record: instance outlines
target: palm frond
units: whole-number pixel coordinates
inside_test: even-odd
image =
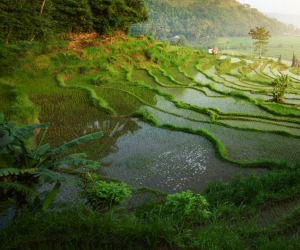
[[[59,181],[65,181],[66,178],[59,173],[45,168],[38,169],[40,170],[33,175],[40,180],[45,182],[48,183],[53,183]]]
[[[17,191],[17,192],[21,192],[24,193],[29,196],[36,197],[38,195],[36,191],[35,190],[31,188],[26,185],[24,185],[19,183],[13,182],[2,183],[4,182],[0,183],[0,187],[2,187],[4,189],[13,189]]]
[[[50,168],[57,167],[61,167],[68,168],[76,166],[77,167],[86,167],[90,169],[97,169],[100,165],[100,163],[95,161],[89,160],[82,158],[70,158],[66,157],[66,158],[59,159],[48,164],[47,167]]]
[[[21,171],[17,168],[0,168],[0,177],[12,175],[17,175],[21,174]]]

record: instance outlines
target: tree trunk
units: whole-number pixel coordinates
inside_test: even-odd
[[[12,28],[9,28],[8,35],[7,33],[5,44],[8,44],[9,42],[12,31]]]
[[[47,0],[43,0],[40,10],[40,15],[42,15],[43,11],[46,1]]]
[[[40,10],[39,15],[42,15],[46,1],[47,0],[43,0]],[[36,35],[35,33],[30,39],[31,42],[35,39]]]

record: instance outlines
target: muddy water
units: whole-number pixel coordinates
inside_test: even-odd
[[[225,162],[218,158],[212,144],[206,139],[202,137],[181,132],[177,132],[154,127],[142,122],[135,121],[140,129],[132,133],[128,133],[118,138],[116,143],[117,151],[109,155],[101,160],[102,164],[101,174],[124,181],[131,185],[138,187],[146,186],[151,188],[160,190],[165,192],[172,193],[184,190],[203,191],[206,185],[213,180],[228,180],[240,173],[244,175],[253,172],[260,173],[264,171],[259,169],[253,170],[240,168],[232,164]]]

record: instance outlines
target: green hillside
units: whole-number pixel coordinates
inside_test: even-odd
[[[272,35],[281,35],[285,33],[291,33],[295,32],[294,28],[286,25],[274,19],[268,17],[257,10],[245,5],[241,4],[235,0],[192,0],[186,1],[152,0],[147,0],[147,8],[149,16],[149,20],[144,23],[134,25],[130,31],[134,34],[148,34],[153,35],[156,39],[163,40],[169,39],[173,37],[182,35],[192,44],[204,47],[209,44],[212,44],[218,37],[237,36],[246,36],[250,29],[257,26],[263,26],[270,31]]]

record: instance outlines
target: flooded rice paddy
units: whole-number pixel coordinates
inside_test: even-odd
[[[200,136],[153,127],[145,123],[136,121],[140,128],[139,130],[132,133],[128,133],[119,138],[116,143],[117,151],[102,159],[101,162],[105,167],[101,168],[101,173],[110,177],[124,181],[136,187],[142,187],[144,186],[170,193],[186,190],[203,191],[207,184],[214,180],[228,180],[239,173],[243,175],[251,172],[260,173],[265,171],[261,169],[255,169],[251,170],[241,168],[236,165],[225,162],[216,154],[212,143],[205,138]]]
[[[98,73],[94,73],[70,77],[65,82],[66,87],[86,89],[93,96],[94,100],[101,99],[116,115],[110,115],[95,107],[86,107],[73,119],[66,115],[57,121],[52,121],[56,131],[50,129],[50,134],[58,140],[68,134],[76,136],[103,130],[104,135],[99,142],[92,142],[81,148],[91,158],[100,162],[101,166],[98,173],[107,177],[124,181],[135,187],[147,187],[169,193],[185,190],[202,191],[211,181],[218,180],[228,181],[237,175],[261,174],[268,170],[256,167],[265,164],[269,167],[273,164],[283,163],[293,167],[300,163],[300,113],[298,105],[300,101],[298,75],[288,72],[295,79],[293,85],[289,87],[285,97],[288,105],[279,104],[274,106],[271,101],[272,97],[272,88],[271,83],[275,73],[282,73],[279,68],[274,69],[268,63],[258,62],[256,68],[244,75],[240,74],[240,70],[234,66],[230,74],[220,73],[215,66],[218,62],[214,61],[206,70],[198,70],[200,63],[194,58],[186,69],[182,67],[157,67],[135,68],[128,72],[123,71],[115,79],[99,84],[92,84]],[[231,58],[231,63],[241,63],[241,58]],[[61,126],[71,121],[68,132]],[[247,65],[256,63],[248,59]],[[142,119],[134,118],[137,112]],[[147,121],[152,120],[151,125]],[[83,99],[88,97],[79,96]]]

